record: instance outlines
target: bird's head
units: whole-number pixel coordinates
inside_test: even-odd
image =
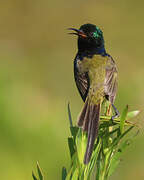
[[[85,24],[81,26],[80,29],[70,28],[69,29],[69,30],[73,30],[74,32],[69,34],[73,34],[78,36],[78,49],[81,51],[90,51],[94,49],[97,49],[104,48],[104,41],[103,34],[99,27],[95,26],[97,25],[89,24]]]

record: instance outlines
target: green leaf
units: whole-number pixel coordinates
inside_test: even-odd
[[[89,180],[92,171],[98,158],[99,154],[102,144],[102,142],[100,138],[98,142],[96,145],[96,146],[95,150],[94,150],[90,161],[88,165],[86,175],[87,173],[86,177],[87,176]]]
[[[40,180],[43,180],[43,175],[38,162],[37,163],[37,169],[39,177]]]
[[[62,170],[62,180],[66,180],[67,172],[65,167],[63,167]]]
[[[71,180],[78,180],[79,178],[79,173],[78,168],[77,170],[76,168],[74,172]]]
[[[70,108],[70,103],[68,101],[68,114],[70,125],[71,128],[73,126],[71,113]]]
[[[66,178],[66,180],[71,180],[71,178],[73,166],[72,166],[70,170],[68,172]]]
[[[113,122],[109,120],[109,121],[102,122],[100,125],[99,129],[105,128],[117,125],[119,122],[117,122],[113,121]]]
[[[80,128],[77,134],[76,140],[76,144],[78,157],[80,164],[83,164],[84,155],[86,150],[87,140],[87,138],[86,133],[82,132],[82,131]]]
[[[132,126],[129,128],[122,134],[118,137],[116,137],[113,141],[112,145],[111,146],[111,150],[114,148],[125,135],[135,127],[133,126]]]
[[[138,115],[140,112],[139,110],[135,110],[135,111],[128,112],[127,115],[126,119],[128,120]]]
[[[74,142],[72,137],[69,137],[68,139],[68,143],[71,159],[72,157],[75,152],[75,147]]]
[[[78,162],[78,158],[77,153],[75,153],[72,158],[72,162],[71,160],[72,164],[71,174],[75,173],[74,172],[77,168],[79,164]],[[68,180],[69,180],[69,179],[68,178]]]
[[[120,137],[121,140],[128,132],[132,130],[135,126],[132,126],[126,130]]]
[[[33,180],[38,180],[34,174],[32,170],[32,174]]]
[[[123,133],[124,129],[125,122],[128,111],[128,104],[123,111],[121,116],[120,119],[120,129],[121,135]]]
[[[78,132],[79,128],[76,126],[71,126],[70,128],[71,134],[74,138],[74,140]]]
[[[99,152],[99,155],[97,159],[96,165],[97,169],[96,176],[96,180],[99,180],[100,179],[101,171],[101,162],[102,164],[101,158],[101,154]]]
[[[76,144],[77,150],[78,158],[81,163],[83,162],[83,156],[82,153],[83,155],[82,150],[83,152],[82,147],[82,131],[80,128],[79,130],[76,137]]]

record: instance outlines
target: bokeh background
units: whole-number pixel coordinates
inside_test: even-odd
[[[126,104],[129,104],[130,110],[143,109],[144,103],[144,43],[144,13],[143,9],[144,5],[144,1],[140,0],[123,0],[119,1],[111,0],[77,0],[69,1],[63,0],[59,1],[53,0],[43,0],[39,1],[35,0],[9,0],[5,1],[1,1],[0,10],[0,179],[9,180],[32,180],[31,174],[32,170],[36,171],[36,161],[39,161],[45,175],[45,179],[52,180],[61,179],[61,170],[62,166],[68,167],[70,159],[67,144],[67,138],[69,134],[69,124],[67,114],[67,104],[70,100],[72,115],[75,122],[76,118],[83,104],[74,83],[73,74],[73,60],[77,51],[76,42],[76,37],[67,35],[67,28],[72,27],[79,28],[80,25],[86,23],[92,23],[101,27],[104,32],[107,52],[111,54],[117,63],[119,71],[119,89],[116,101],[117,108],[121,111]],[[144,179],[144,137],[142,132],[137,137],[135,142],[125,152],[120,165],[117,171],[110,179],[125,180]],[[141,115],[139,119],[142,123],[144,117]]]

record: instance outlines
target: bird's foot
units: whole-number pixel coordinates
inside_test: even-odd
[[[115,112],[115,115],[112,116],[111,119],[114,124],[114,119],[120,116],[120,114],[116,107],[115,107],[113,103],[112,106]]]

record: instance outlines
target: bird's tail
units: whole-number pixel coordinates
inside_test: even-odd
[[[84,132],[85,130],[88,134],[88,138],[86,150],[84,160],[84,164],[88,164],[90,160],[92,153],[95,140],[98,134],[99,121],[100,113],[100,103],[96,104],[90,104],[87,99],[78,119],[78,126],[82,127]]]

